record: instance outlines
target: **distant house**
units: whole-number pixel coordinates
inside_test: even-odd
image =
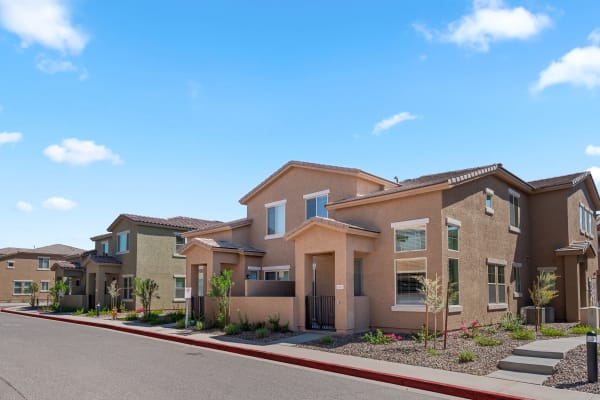
[[[8,301],[17,302],[28,302],[32,283],[36,282],[39,287],[38,296],[44,301],[48,295],[49,291],[54,285],[54,273],[51,269],[52,265],[72,257],[79,257],[85,250],[61,244],[55,244],[37,248],[0,248],[0,302]]]
[[[170,309],[178,307],[184,303],[185,273],[185,257],[179,253],[179,249],[186,243],[181,234],[191,230],[206,228],[214,225],[219,222],[185,217],[163,218],[148,217],[130,214],[120,214],[107,229],[108,233],[92,237],[91,240],[95,242],[95,252],[82,259],[79,266],[75,263],[58,268],[69,274],[80,274],[85,283],[86,304],[91,307],[98,303],[102,306],[109,305],[108,287],[114,279],[118,284],[122,301],[126,304],[128,309],[140,308],[141,304],[134,294],[134,281],[135,277],[154,279],[159,285],[158,295],[161,297],[152,301],[153,308]]]
[[[440,278],[444,287],[453,287],[448,328],[459,329],[462,320],[497,321],[508,311],[515,313],[531,303],[528,290],[539,271],[554,271],[558,276],[559,297],[552,302],[557,320],[578,321],[580,308],[597,303],[596,273],[598,268],[595,214],[600,208],[600,198],[590,173],[585,172],[530,182],[526,182],[499,164],[446,172],[393,182],[358,169],[291,161],[273,173],[239,201],[247,207],[247,218],[205,227],[182,234],[188,241],[180,252],[187,257],[186,277],[197,305],[206,302],[206,316],[215,316],[215,302],[204,298],[209,287],[209,277],[231,268],[235,282],[231,307],[234,321],[238,310],[252,320],[264,320],[277,313],[293,330],[328,329],[343,333],[360,331],[373,327],[403,330],[419,330],[424,321],[425,308],[418,277]]]

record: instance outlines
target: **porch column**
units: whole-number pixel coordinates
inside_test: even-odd
[[[566,318],[567,322],[574,322],[579,321],[580,297],[580,269],[576,256],[564,256],[565,293],[563,295],[565,298]]]
[[[95,300],[97,304],[101,304],[102,307],[106,306],[105,301],[104,287],[106,279],[106,273],[99,268],[96,277]]]
[[[299,331],[307,330],[306,323],[306,306],[305,304],[306,298],[312,290],[312,286],[306,283],[309,278],[312,282],[312,263],[313,257],[305,254],[301,250],[296,250],[295,255],[295,282],[296,304],[297,313],[296,314],[296,324]]]
[[[336,249],[335,254],[335,324],[336,332],[345,334],[353,332],[355,327],[354,308],[354,251],[345,240],[342,248]]]

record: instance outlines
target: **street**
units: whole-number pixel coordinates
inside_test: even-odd
[[[83,399],[89,400],[118,398],[139,399],[183,399],[187,398],[206,399],[378,399],[441,399],[450,397],[416,390],[266,361],[101,329],[0,313],[0,400]]]

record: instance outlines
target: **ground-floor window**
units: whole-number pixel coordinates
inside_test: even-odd
[[[506,294],[505,271],[505,266],[502,265],[488,264],[488,304],[499,304],[506,303]]]
[[[288,281],[289,279],[289,271],[265,271],[264,274],[264,279],[267,280]]]
[[[255,270],[249,270],[247,275],[247,279],[250,280],[258,280],[259,278],[259,271]]]
[[[123,300],[132,300],[133,294],[133,276],[127,276],[123,278]]]
[[[30,281],[14,281],[13,294],[14,295],[26,295],[31,294],[31,286],[32,282]]]
[[[512,272],[513,270],[514,286],[514,291],[515,295],[521,295],[522,293],[522,287],[521,270],[522,264],[518,263],[513,263],[513,267]]]
[[[354,261],[354,296],[363,296],[363,258],[355,258]]]
[[[422,286],[420,279],[425,278],[426,274],[426,258],[417,258],[413,259],[399,259],[395,260],[396,278],[396,304],[424,304],[424,294],[422,291]]]
[[[459,278],[458,259],[448,258],[448,270],[449,294],[448,299],[450,305],[459,305]]]
[[[175,296],[173,296],[177,299],[184,299],[185,297],[185,277],[174,277],[175,283]]]
[[[48,292],[49,290],[49,281],[41,281],[40,284],[40,292]]]

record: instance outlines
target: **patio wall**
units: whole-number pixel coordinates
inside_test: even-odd
[[[268,321],[269,316],[279,314],[280,318],[280,324],[284,325],[289,322],[289,330],[297,330],[295,323],[297,310],[295,297],[231,297],[231,316],[232,322],[239,323],[238,309],[242,316],[248,318],[249,322]]]

